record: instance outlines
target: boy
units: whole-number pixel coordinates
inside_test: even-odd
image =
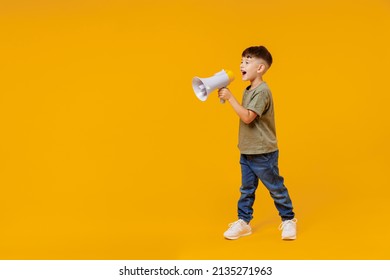
[[[224,234],[225,239],[234,239],[252,234],[249,223],[252,219],[254,200],[259,178],[268,189],[281,218],[282,222],[279,228],[282,232],[282,240],[296,240],[296,220],[288,190],[284,185],[284,179],[279,175],[278,164],[278,148],[275,128],[273,99],[269,87],[263,80],[263,76],[272,65],[272,57],[269,51],[263,46],[254,46],[244,50],[240,67],[243,81],[250,81],[250,85],[245,89],[241,105],[227,88],[220,89],[218,93],[219,98],[228,101],[240,119],[239,130],[239,140],[238,147],[240,151],[240,161],[242,177],[242,184],[240,188],[241,195],[238,202],[238,220],[230,224],[228,229]]]

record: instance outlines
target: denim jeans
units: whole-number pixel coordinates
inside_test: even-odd
[[[248,223],[253,219],[253,206],[255,199],[255,192],[258,186],[259,178],[265,186],[268,189],[276,207],[283,221],[293,219],[295,215],[294,214],[291,200],[287,189],[284,184],[284,179],[279,174],[278,161],[279,151],[269,153],[256,155],[245,155],[241,154],[240,160],[242,176],[242,184],[240,188],[241,195],[238,204],[238,217]]]

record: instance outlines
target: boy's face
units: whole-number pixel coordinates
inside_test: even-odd
[[[249,57],[242,57],[240,68],[242,75],[242,80],[247,81],[251,81],[255,80],[258,76],[263,74],[266,68],[266,67],[262,59],[257,58],[247,56]]]

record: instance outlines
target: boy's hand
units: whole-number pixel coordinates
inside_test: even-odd
[[[218,90],[218,97],[223,100],[229,100],[232,96],[232,95],[231,91],[227,88],[222,88]]]
[[[218,97],[223,100],[228,100],[230,104],[243,122],[247,124],[251,123],[257,116],[258,115],[254,112],[245,108],[240,104],[238,102],[231,92],[228,88],[222,88],[218,90]]]

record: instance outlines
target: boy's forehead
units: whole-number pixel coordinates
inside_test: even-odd
[[[253,57],[249,55],[245,56],[244,57],[243,55],[242,60],[249,61],[259,60],[259,58]]]

